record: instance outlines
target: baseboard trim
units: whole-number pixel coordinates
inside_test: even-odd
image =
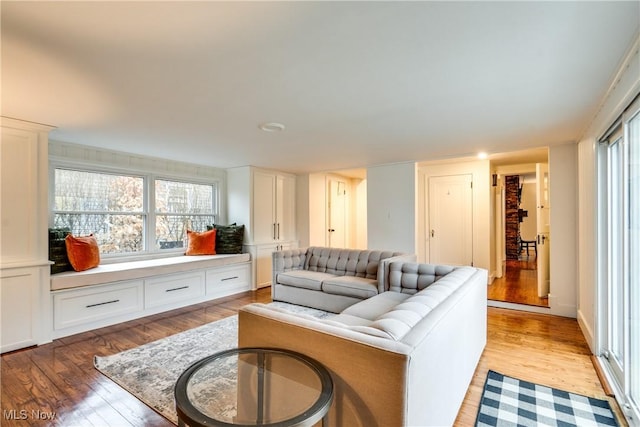
[[[600,382],[606,395],[611,397],[615,397],[615,394],[607,379],[605,374],[596,356],[592,355],[591,354],[590,358]]]

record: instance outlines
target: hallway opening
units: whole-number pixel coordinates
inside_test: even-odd
[[[548,297],[542,298],[538,296],[537,267],[536,255],[534,249],[529,249],[529,254],[527,254],[527,249],[523,249],[520,253],[517,259],[508,259],[503,262],[503,272],[502,277],[495,279],[488,287],[487,291],[489,300],[520,304],[541,307],[549,307],[548,302]]]

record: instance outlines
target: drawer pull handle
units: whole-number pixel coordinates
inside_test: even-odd
[[[182,287],[179,287],[168,289],[164,292],[171,292],[189,288],[189,286],[180,286]]]
[[[221,281],[233,280],[238,278],[238,276],[232,276],[234,277],[222,278]]]
[[[110,304],[117,303],[121,300],[117,299],[115,300],[114,300],[98,303],[87,305],[86,304],[86,308],[90,308],[100,306]]]

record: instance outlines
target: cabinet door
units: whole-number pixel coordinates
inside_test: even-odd
[[[0,352],[10,351],[39,343],[39,323],[40,319],[39,280],[38,270],[33,268],[4,270],[0,272],[0,323],[1,329]]]
[[[272,254],[280,246],[273,244],[268,245],[258,245],[256,252],[256,287],[259,288],[269,286],[272,280]]]
[[[0,181],[2,200],[0,215],[2,219],[0,230],[2,236],[0,249],[3,263],[44,259],[39,253],[40,242],[46,235],[40,227],[41,209],[47,210],[46,199],[42,197],[43,192],[38,185],[39,174],[38,163],[38,133],[17,129],[3,128],[0,149],[0,158],[2,162],[0,169]]]
[[[255,171],[253,179],[253,242],[260,243],[272,242],[276,236],[276,226],[275,215],[276,205],[275,201],[276,189],[276,175],[270,174]]]
[[[277,176],[276,199],[276,240],[281,241],[295,240],[295,179],[290,177],[282,176]]]

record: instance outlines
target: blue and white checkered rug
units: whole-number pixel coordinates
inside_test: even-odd
[[[579,427],[594,426],[619,426],[607,401],[580,395],[512,378],[490,370],[485,384],[476,422],[476,427],[515,426],[553,426],[564,427],[575,426]]]

